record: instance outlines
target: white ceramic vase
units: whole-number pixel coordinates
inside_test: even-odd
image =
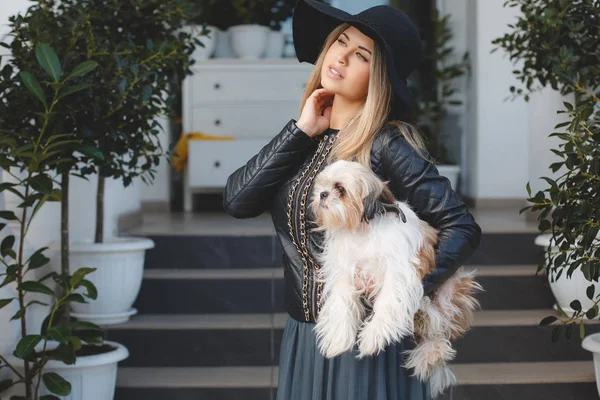
[[[267,45],[270,28],[266,26],[255,24],[245,24],[230,27],[229,30],[232,49],[238,58],[250,60],[251,59],[259,59],[263,57],[267,48]]]
[[[207,25],[207,28],[210,32],[205,35],[197,37],[204,46],[204,47],[197,44],[193,53],[192,57],[197,61],[205,60],[211,58],[215,52],[217,40],[217,31],[218,29],[214,26]],[[201,26],[193,26],[191,30],[192,34],[199,35],[202,31]]]
[[[104,340],[104,344],[110,345],[116,349],[107,353],[77,357],[74,365],[68,365],[56,360],[49,360],[45,366],[42,373],[55,372],[71,384],[71,394],[60,398],[64,400],[113,400],[115,394],[118,363],[130,356],[127,348],[120,344],[112,341]],[[11,388],[5,399],[18,395],[25,396],[25,387],[21,384]],[[11,355],[6,355],[7,360],[22,374],[24,370],[22,361]],[[51,393],[42,382],[40,386],[40,397]],[[47,349],[52,349],[57,346],[57,342],[49,341]],[[43,341],[35,348],[40,352],[43,348]]]
[[[85,277],[96,286],[98,297],[94,300],[86,298],[87,304],[74,302],[70,304],[71,315],[77,319],[91,322],[101,325],[110,325],[123,323],[129,320],[131,316],[137,313],[136,309],[132,307],[139,293],[143,278],[144,263],[146,250],[154,247],[154,243],[151,239],[136,237],[115,237],[100,243],[86,242],[74,243],[70,244],[70,274],[82,267],[96,268],[96,270]],[[76,293],[85,293],[87,289],[81,288]]]
[[[559,279],[555,279],[551,274],[547,274],[549,285],[558,305],[570,316],[574,311],[570,306],[571,301],[578,300],[581,304],[582,310],[586,310],[592,307],[593,303],[587,296],[586,289],[592,284],[594,284],[596,294],[600,293],[600,283],[587,280],[579,267],[572,274],[570,280],[567,276],[567,268],[566,266]],[[537,236],[533,242],[537,245],[543,247],[544,250],[548,248],[552,235],[551,233],[545,233]],[[552,251],[559,251],[559,248],[552,246]],[[558,309],[555,304],[553,309]],[[595,318],[600,318],[600,315]]]
[[[270,30],[268,35],[267,42],[267,48],[265,53],[264,58],[269,58],[278,59],[283,57],[283,53],[285,42],[285,36],[283,32]]]

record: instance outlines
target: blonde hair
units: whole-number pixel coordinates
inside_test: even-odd
[[[374,51],[371,58],[368,92],[364,105],[339,131],[337,140],[328,157],[328,163],[341,159],[351,161],[356,161],[370,169],[370,154],[373,143],[378,133],[387,124],[394,125],[397,129],[422,158],[429,159],[424,153],[426,149],[423,136],[417,127],[407,122],[393,120],[389,119],[393,90],[388,79],[384,53],[378,42],[374,41]],[[322,87],[321,82],[321,70],[327,51],[344,31],[352,25],[343,22],[329,34],[317,59],[314,68],[307,81],[300,107],[301,111],[307,100],[314,91]]]

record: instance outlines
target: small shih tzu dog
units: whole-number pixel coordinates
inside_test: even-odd
[[[437,396],[457,380],[446,364],[456,356],[449,340],[462,336],[470,327],[473,319],[473,311],[480,306],[473,294],[482,287],[474,280],[474,271],[466,272],[462,266],[434,292],[433,298],[424,295],[422,279],[435,268],[435,248],[438,230],[419,218],[406,202],[397,201],[387,186],[376,174],[359,163],[339,160],[326,167],[316,177],[310,204],[315,217],[316,231],[322,231],[324,235],[322,252],[316,256],[319,266],[316,280],[323,283],[323,305],[314,329],[319,349],[325,357],[330,358],[352,349],[358,343],[359,358],[378,353],[388,345],[407,337],[414,338],[416,348],[406,351],[405,367],[414,369],[414,374],[422,381],[429,379],[432,395]]]

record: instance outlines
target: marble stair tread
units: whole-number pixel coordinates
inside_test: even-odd
[[[185,213],[179,212],[145,212],[142,217],[142,221],[140,225],[121,231],[121,234],[136,235],[219,235],[236,236],[259,235],[274,235],[275,233],[270,213],[265,212],[255,218],[241,219],[236,219],[224,212]],[[519,208],[508,207],[484,208],[475,207],[470,210],[481,227],[484,234],[505,233],[539,233],[537,221],[527,221],[524,216],[519,214]]]
[[[277,387],[278,366],[243,367],[237,367],[119,367],[117,374],[117,387],[124,388],[247,388]],[[483,363],[469,364],[451,364],[451,368],[458,380],[458,385],[498,385],[521,384],[584,383],[595,382],[594,366],[592,361],[562,361],[556,362]]]
[[[259,268],[235,269],[144,269],[144,279],[267,279],[272,278],[279,279],[283,279],[283,267],[281,268]],[[471,265],[464,268],[468,270],[475,270],[477,276],[487,277],[506,276],[534,276],[537,269],[537,265],[507,265],[487,266]]]
[[[577,383],[588,382],[595,382],[595,377],[593,361],[531,362],[505,363],[487,363],[455,364],[450,367],[455,374],[460,385],[523,384]]]
[[[120,367],[117,372],[117,387],[124,388],[170,388],[266,388],[273,387],[274,368],[270,366],[224,367]]]
[[[109,326],[109,329],[120,330],[140,330],[144,329],[161,330],[204,329],[284,329],[288,313],[276,313],[242,314],[141,314],[133,316],[131,320],[122,324]],[[538,326],[540,321],[545,317],[551,315],[559,316],[558,312],[552,309],[540,309],[536,310],[484,310],[475,312],[474,327],[521,326]],[[584,324],[599,324],[600,320],[589,320],[585,319]]]

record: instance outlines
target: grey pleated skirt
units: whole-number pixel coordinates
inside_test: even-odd
[[[412,371],[402,367],[404,358],[403,352],[413,344],[409,339],[393,344],[376,356],[356,359],[357,347],[332,359],[327,359],[322,356],[318,349],[313,328],[316,324],[298,321],[288,315],[281,344],[277,396],[277,400],[431,400],[429,382],[422,382],[411,376]]]

